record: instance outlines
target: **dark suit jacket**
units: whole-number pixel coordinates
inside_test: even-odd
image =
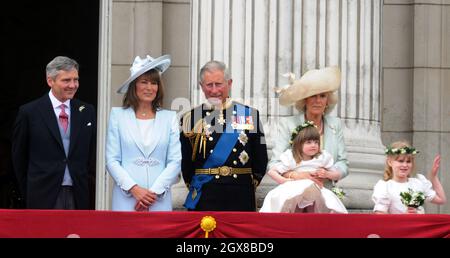
[[[44,209],[53,209],[63,180],[65,168],[67,163],[73,183],[74,196],[77,209],[89,209],[89,166],[95,154],[95,144],[96,124],[94,107],[75,99],[71,99],[71,112],[69,124],[70,128],[70,142],[69,153],[66,157],[56,117],[48,93],[43,97],[21,106],[14,126],[12,153],[13,166],[23,195],[25,199],[27,208]]]

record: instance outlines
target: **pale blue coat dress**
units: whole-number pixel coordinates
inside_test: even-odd
[[[343,134],[343,130],[340,119],[336,117],[325,115],[324,118],[324,126],[323,149],[327,150],[332,156],[335,162],[334,166],[341,174],[341,179],[348,175],[348,164],[344,140]],[[291,146],[289,142],[291,137],[292,131],[299,125],[305,123],[304,113],[299,114],[294,116],[279,118],[277,132],[274,138],[271,160],[269,161],[268,170],[281,161],[279,159],[282,153],[291,148]],[[331,188],[331,182],[326,182],[325,185],[327,188]]]
[[[112,210],[119,211],[133,211],[136,204],[136,200],[128,191],[136,184],[142,187],[149,189],[159,195],[157,201],[149,207],[149,211],[172,211],[172,205],[171,186],[178,181],[181,168],[181,147],[179,139],[179,126],[175,111],[160,110],[156,112],[152,134],[145,137],[151,137],[150,145],[144,148],[141,133],[138,127],[138,123],[132,108],[125,109],[118,107],[111,110],[109,125],[107,134],[106,151],[106,166],[107,170],[113,178],[115,182],[112,195]]]

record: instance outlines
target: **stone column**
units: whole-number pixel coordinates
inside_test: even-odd
[[[385,157],[383,151],[384,147],[381,141],[380,130],[380,92],[381,14],[382,10],[381,1],[350,1],[341,1],[341,10],[340,63],[343,74],[340,95],[340,102],[338,106],[337,114],[344,121],[345,127],[344,135],[348,153],[350,175],[342,181],[342,185],[345,189],[349,189],[349,197],[345,202],[347,207],[353,209],[372,209],[371,195],[373,187],[378,180],[382,178]]]
[[[417,159],[417,172],[427,175],[431,168],[435,155],[442,154],[440,170],[438,175],[448,198],[449,194],[450,176],[449,178],[450,163],[449,159],[450,155],[450,105],[448,99],[450,95],[450,11],[449,1],[445,1],[434,3],[423,3],[416,1],[414,8],[414,45],[413,106],[412,114],[413,122],[413,143],[421,152]],[[443,205],[435,205],[427,202],[425,209],[427,213],[450,213],[450,205],[448,201]]]
[[[383,94],[382,139],[386,144],[401,139],[409,140],[420,152],[416,160],[416,172],[426,175],[431,168],[434,157],[438,152],[442,155],[439,177],[444,189],[448,189],[450,185],[450,162],[448,158],[450,153],[450,105],[447,99],[450,93],[450,7],[447,1],[410,1],[411,4],[406,5],[400,0],[384,1],[383,20],[383,75]],[[426,204],[426,213],[450,213],[450,202],[443,205]]]
[[[100,0],[100,7],[99,50],[99,64],[98,87],[97,123],[97,132],[96,179],[96,199],[95,206],[96,210],[106,210],[110,209],[111,191],[111,178],[105,169],[105,151],[107,127],[111,102],[111,48],[112,36],[110,32],[112,25],[111,15],[112,11],[112,0]]]
[[[278,117],[291,115],[297,111],[290,108],[280,107],[272,88],[286,83],[283,73],[292,72],[299,78],[306,70],[338,64],[342,70],[342,80],[339,103],[333,114],[342,118],[345,129],[345,136],[350,164],[350,175],[341,182],[349,196],[345,201],[348,208],[361,209],[371,209],[370,195],[374,184],[381,176],[384,162],[383,149],[380,136],[380,52],[381,0],[337,0],[331,1],[309,0],[260,0],[256,1],[246,0],[192,0],[191,53],[192,64],[191,77],[191,100],[195,106],[201,102],[203,97],[198,85],[198,71],[203,64],[212,59],[222,60],[229,65],[233,80],[232,96],[259,109],[263,118],[269,149],[276,143],[271,142]],[[274,187],[274,183],[266,176],[258,190],[258,202],[262,201],[267,191]]]

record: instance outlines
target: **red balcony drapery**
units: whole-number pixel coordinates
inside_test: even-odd
[[[358,238],[377,237],[385,238],[398,237],[450,237],[450,215],[388,215],[366,214],[293,214],[242,212],[185,212],[181,211],[169,212],[128,212],[94,211],[33,210],[0,210],[0,237],[73,237],[105,238],[128,237],[167,238],[203,238],[206,234],[199,224],[204,216],[212,216],[216,222],[216,228],[208,234],[212,238],[299,238],[303,237],[314,238],[325,237],[329,238],[342,237]]]

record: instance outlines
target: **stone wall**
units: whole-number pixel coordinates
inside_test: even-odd
[[[440,179],[446,189],[450,188],[450,104],[447,99],[450,95],[450,0],[385,0],[383,8],[383,39],[382,50],[383,54],[382,97],[382,139],[384,144],[401,139],[406,139],[422,152],[417,157],[417,173],[426,173],[430,170],[435,155],[440,153],[442,157],[440,172]],[[450,213],[450,203],[440,206],[431,204],[426,207],[428,213]]]

